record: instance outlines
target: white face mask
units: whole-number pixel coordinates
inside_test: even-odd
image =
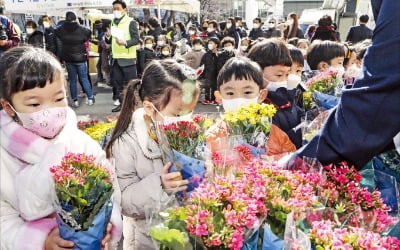
[[[188,115],[178,116],[166,116],[161,113],[154,105],[155,104],[152,104],[153,108],[159,115],[163,120],[163,124],[166,125],[179,122],[182,121],[190,121],[191,119],[192,113],[186,114]]]
[[[261,25],[257,23],[253,23],[253,28],[258,29],[260,26]]]
[[[214,31],[214,29],[212,28],[207,28],[207,32],[210,33]]]
[[[208,44],[208,48],[209,50],[213,50],[214,49],[214,45],[212,44]]]
[[[193,112],[191,112],[185,115],[181,115],[178,117],[182,120],[180,121],[191,121],[192,119]]]
[[[157,41],[157,45],[159,46],[163,46],[165,44],[164,41]]]
[[[189,34],[192,35],[196,34],[195,33],[195,31],[191,30],[189,30]]]
[[[245,105],[254,103],[258,103],[258,101],[259,97],[257,95],[257,97],[249,99],[245,98],[226,99],[222,99],[222,104],[225,111],[237,111],[240,107]]]
[[[170,52],[168,51],[162,51],[162,53],[165,57],[166,56],[170,55]]]
[[[332,66],[328,69],[330,69],[334,70],[338,72],[337,76],[338,78],[342,78],[345,72],[345,70],[343,66]]]
[[[298,85],[301,81],[301,76],[293,74],[289,74],[287,82],[287,89],[290,90],[297,88]]]
[[[268,26],[270,28],[275,28],[275,23],[269,23]]]
[[[44,29],[45,27],[46,29],[50,27],[50,23],[48,22],[43,22]]]
[[[275,91],[280,88],[287,88],[287,81],[276,82],[272,82],[267,80],[264,78],[265,79],[263,80],[268,82],[267,89],[269,91]]]
[[[153,47],[153,44],[145,44],[145,48],[150,49],[154,48]]]
[[[113,14],[116,19],[120,19],[122,16],[122,12],[120,11],[115,10],[114,12],[113,10]]]
[[[226,26],[227,29],[230,29],[232,26],[231,22],[230,24],[229,22]]]
[[[348,68],[346,71],[346,77],[351,78],[356,78],[360,73],[361,72],[361,68],[360,68],[355,64],[354,64],[349,67]]]
[[[307,54],[307,50],[305,49],[300,49],[301,52],[303,56],[306,56]]]
[[[224,50],[229,51],[233,51],[234,50],[233,46],[227,46],[229,47],[224,47]]]
[[[203,46],[201,45],[195,45],[194,48],[195,51],[199,51],[202,50]]]
[[[288,19],[290,20],[286,20],[288,21],[286,22],[288,25],[292,25],[293,24],[293,20],[292,19]]]
[[[28,35],[30,35],[34,33],[34,29],[32,28],[27,28],[26,31]]]
[[[246,51],[248,47],[249,46],[240,46],[240,47],[242,51]]]

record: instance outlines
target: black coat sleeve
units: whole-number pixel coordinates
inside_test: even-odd
[[[372,157],[380,153],[393,142],[393,138],[400,132],[400,72],[398,68],[400,64],[400,20],[396,14],[400,7],[400,1],[394,0],[382,1],[372,0],[374,13],[377,14],[372,46],[368,49],[364,61],[363,75],[355,81],[353,89],[344,90],[338,106],[332,111],[327,120],[322,131],[306,146],[298,152],[299,156],[315,157],[323,163],[337,162],[345,160],[354,165],[360,170]],[[385,63],[381,63],[384,58]]]
[[[134,20],[132,20],[129,26],[129,30],[131,38],[130,40],[126,41],[126,48],[131,48],[129,47],[136,46],[139,42],[139,34],[136,21]]]

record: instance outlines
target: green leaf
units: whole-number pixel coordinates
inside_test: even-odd
[[[161,224],[161,225],[154,226],[150,228],[150,233],[151,237],[162,245],[172,250],[188,250],[193,248],[189,242],[189,239],[186,233],[180,231],[175,229],[170,229],[167,227]]]

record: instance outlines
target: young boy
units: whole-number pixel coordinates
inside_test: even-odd
[[[287,82],[289,73],[292,63],[289,50],[284,42],[276,38],[270,39],[255,44],[249,53],[248,57],[259,64],[263,72],[263,88],[268,89],[268,94],[266,98],[266,103],[273,104],[278,110],[276,114],[273,118],[273,123],[286,133],[298,149],[302,146],[302,137],[300,129],[294,130],[297,125],[301,123],[301,117],[304,113],[303,110],[293,103],[293,95],[290,94],[287,88]]]
[[[303,92],[306,90],[304,86],[302,86],[301,82],[302,78],[302,74],[304,67],[304,58],[301,50],[293,46],[288,46],[292,60],[292,65],[289,72],[288,79],[288,83],[287,88],[291,95],[292,93],[293,95],[293,103],[294,103],[300,107],[303,107]]]
[[[266,98],[268,91],[263,88],[263,75],[258,64],[246,58],[241,57],[239,58],[231,58],[224,66],[221,70],[217,78],[218,90],[216,93],[217,98],[223,106],[225,111],[235,111],[243,105],[254,103],[262,103]],[[291,141],[285,132],[284,132],[276,126],[272,125],[270,136],[266,146],[267,155],[272,156],[281,155],[288,152],[292,152],[296,150],[295,146]]]
[[[236,56],[235,53],[235,39],[232,37],[226,36],[228,37],[223,38],[221,42],[221,47],[224,49],[219,53],[217,63],[217,72],[219,73],[221,69],[227,61],[231,58]]]
[[[330,41],[316,41],[311,44],[307,57],[307,60],[311,70],[315,70],[324,71],[328,70],[329,68],[333,68],[339,71],[343,75],[345,71],[343,65],[345,57],[345,52],[342,44]]]
[[[217,52],[220,41],[217,37],[211,37],[208,42],[208,50],[203,56],[201,60],[200,65],[204,65],[204,71],[200,78],[202,83],[202,87],[205,88],[205,99],[202,103],[206,105],[209,104],[216,105],[218,104],[215,100],[214,92],[217,88],[216,84],[217,78]]]

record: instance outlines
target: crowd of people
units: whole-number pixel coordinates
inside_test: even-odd
[[[303,33],[295,13],[289,14],[285,23],[278,25],[275,18],[268,19],[264,29],[261,18],[254,18],[251,31],[246,30],[240,17],[231,18],[219,23],[214,20],[204,20],[199,26],[193,25],[187,27],[180,21],[169,27],[162,27],[154,16],[145,24],[128,16],[127,6],[124,1],[117,0],[112,3],[114,18],[109,25],[97,23],[97,37],[100,53],[98,80],[110,81],[113,88],[114,112],[122,111],[104,153],[101,148],[70,123],[76,122],[75,113],[68,106],[61,61],[67,69],[70,95],[73,107],[79,107],[77,82],[79,81],[86,96],[88,105],[93,105],[95,100],[88,72],[88,45],[92,32],[80,24],[75,12],[67,12],[65,21],[55,26],[47,15],[40,18],[45,32],[38,31],[38,25],[32,21],[26,22],[27,42],[33,46],[17,46],[21,40],[11,21],[2,15],[1,23],[5,28],[6,38],[0,32],[0,95],[2,108],[0,129],[2,140],[1,152],[2,184],[1,192],[2,224],[1,236],[5,249],[20,249],[24,238],[36,237],[31,243],[34,249],[54,249],[71,247],[73,243],[61,239],[52,214],[51,202],[31,195],[32,211],[41,211],[29,219],[20,209],[19,193],[38,186],[37,180],[25,183],[26,189],[19,189],[15,180],[43,172],[43,164],[53,164],[60,148],[51,146],[53,142],[64,147],[61,151],[93,153],[100,162],[112,161],[118,182],[115,189],[121,196],[119,202],[124,218],[124,238],[123,249],[155,249],[145,225],[146,209],[173,192],[185,190],[189,181],[179,178],[180,172],[168,173],[172,163],[163,164],[160,146],[150,133],[154,122],[179,118],[192,113],[200,98],[203,105],[222,105],[225,111],[235,110],[243,104],[254,103],[270,103],[278,110],[272,122],[271,140],[276,140],[276,154],[288,153],[297,151],[297,155],[316,157],[323,162],[348,160],[360,168],[374,155],[393,145],[393,139],[399,132],[399,72],[393,72],[399,61],[398,53],[385,65],[375,66],[381,52],[390,57],[389,47],[399,49],[399,21],[392,12],[400,7],[398,3],[383,3],[376,9],[377,33],[372,44],[372,31],[367,28],[368,16],[362,14],[359,26],[351,28],[345,42],[341,43],[331,17],[325,16]],[[303,149],[302,135],[298,127],[304,114],[301,94],[306,88],[301,84],[307,72],[322,72],[335,69],[350,90],[344,93],[341,102],[328,118],[325,129]],[[200,67],[202,72],[198,78],[200,86],[190,93],[193,98],[188,102],[182,100],[184,82],[190,81]],[[352,133],[357,134],[357,150],[365,148],[364,153],[355,155],[351,143]],[[366,126],[377,116],[378,121],[373,131]],[[391,114],[378,106],[387,101]],[[367,133],[377,134],[367,144]],[[384,20],[388,20],[396,30],[391,30]],[[46,225],[35,227],[29,222],[33,219],[37,224]],[[388,131],[378,135],[377,131],[383,128]],[[359,110],[363,105],[372,109]],[[370,75],[360,74],[367,69]],[[368,101],[377,106],[370,108]],[[49,187],[45,197],[51,192]],[[45,48],[51,55],[40,48]]]

